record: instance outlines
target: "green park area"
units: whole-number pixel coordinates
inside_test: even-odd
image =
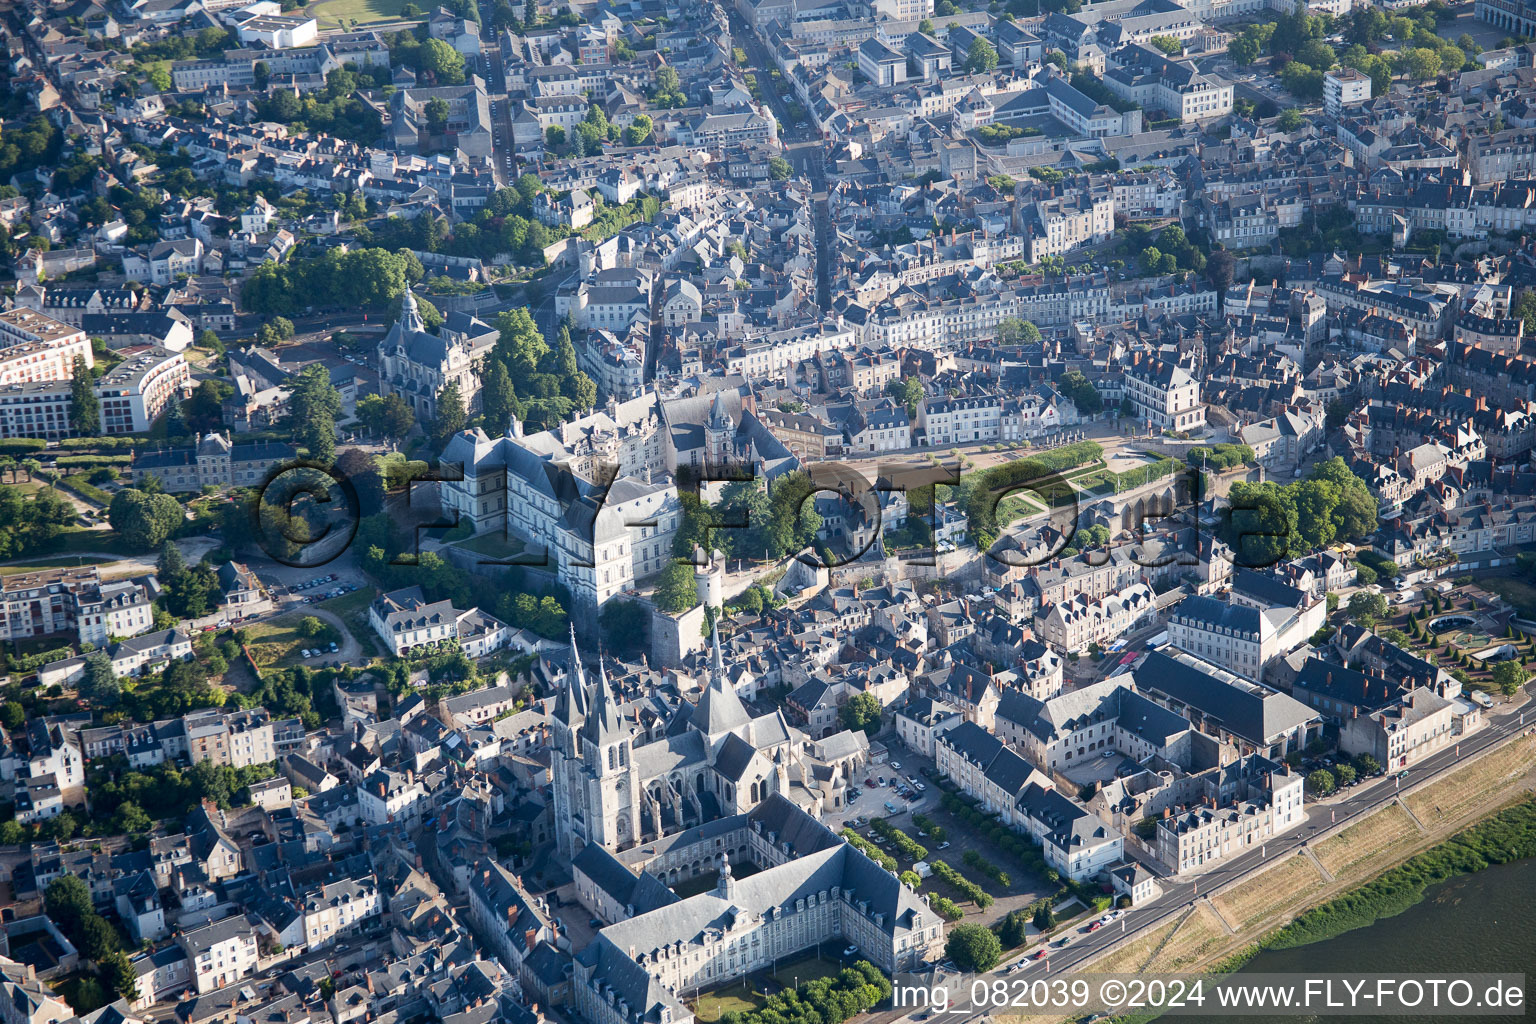
[[[823,957],[814,952],[787,960],[772,970],[759,972],[730,985],[698,997],[694,1006],[696,1018],[703,1024],[713,1024],[728,1012],[742,1012],[756,1010],[765,1005],[768,996],[784,989],[793,989],[819,978],[834,978],[844,966],[840,961]]]
[[[324,0],[324,2],[310,5],[309,10],[317,19],[322,29],[360,26],[393,21],[402,18],[402,9],[409,0]]]

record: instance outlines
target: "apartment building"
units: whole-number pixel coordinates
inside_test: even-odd
[[[1135,417],[1153,428],[1180,431],[1194,431],[1205,427],[1205,406],[1201,398],[1200,381],[1181,365],[1158,359],[1141,359],[1138,351],[1135,362],[1124,370],[1125,396],[1131,402]]]
[[[203,994],[231,985],[255,972],[258,961],[258,947],[255,924],[242,913],[218,921],[188,930],[177,936],[177,940],[192,965],[192,980],[197,993]]]
[[[87,368],[94,366],[94,357],[89,337],[80,329],[39,311],[24,307],[0,311],[0,386],[71,380],[75,359],[83,359]]]
[[[1341,116],[1348,107],[1359,105],[1372,98],[1372,78],[1357,69],[1341,67],[1324,73],[1324,110],[1335,118]]]
[[[1468,702],[1442,696],[1429,687],[1419,686],[1410,690],[1389,706],[1362,714],[1357,706],[1339,725],[1339,745],[1341,750],[1352,755],[1369,754],[1388,770],[1399,770],[1413,765],[1451,744],[1481,724],[1481,712]]]
[[[1157,48],[1133,43],[1114,53],[1113,59],[1118,66],[1109,70],[1103,78],[1105,85],[1118,96],[1183,122],[1200,121],[1230,114],[1233,106],[1233,87],[1231,83],[1201,73],[1191,61],[1172,59]]]
[[[1207,775],[1197,804],[1176,810],[1168,808],[1156,824],[1153,843],[1158,859],[1179,875],[1204,872],[1222,861],[1256,847],[1301,825],[1305,820],[1302,776],[1281,762],[1261,757],[1245,757]]]
[[[1060,651],[1085,654],[1093,644],[1105,645],[1122,635],[1150,622],[1156,615],[1155,595],[1145,583],[1138,583],[1116,593],[1095,600],[1078,593],[1064,601],[1043,606],[1035,615],[1034,626],[1037,635]]]

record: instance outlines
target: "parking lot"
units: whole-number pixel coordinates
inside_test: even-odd
[[[858,794],[846,807],[828,814],[825,819],[834,832],[856,818],[867,827],[867,822],[875,817],[890,818],[895,826],[910,831],[910,813],[932,807],[936,802],[935,791],[930,778],[920,773],[923,766],[932,771],[931,761],[924,765],[915,759],[908,761],[898,754],[891,760],[866,766],[864,772],[855,776],[851,793]],[[897,792],[900,785],[906,785],[917,799],[908,799]],[[888,802],[898,809],[893,812],[883,806]],[[914,785],[922,785],[922,791],[915,790]]]

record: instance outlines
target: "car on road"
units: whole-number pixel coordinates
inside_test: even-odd
[[[1059,949],[1065,947],[1071,941],[1070,936],[1064,936],[1051,943],[1051,947]]]

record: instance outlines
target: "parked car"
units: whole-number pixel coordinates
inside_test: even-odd
[[[850,957],[858,954],[859,948],[855,945],[851,945],[844,949],[842,955],[846,957]]]
[[[895,761],[891,761],[889,766],[893,769],[898,771],[901,770],[901,766],[900,762]]]

